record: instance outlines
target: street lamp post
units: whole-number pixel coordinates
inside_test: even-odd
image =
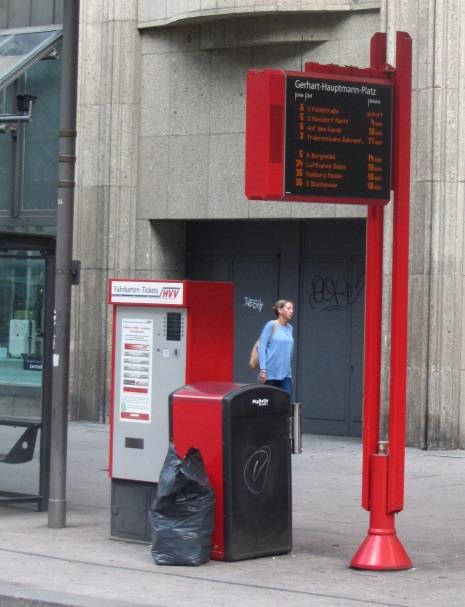
[[[50,469],[50,489],[48,515],[48,527],[61,528],[66,525],[66,474],[67,452],[68,409],[70,323],[71,293],[73,267],[72,260],[74,190],[76,134],[77,75],[79,16],[79,0],[68,0],[64,2],[62,56],[59,155],[56,262],[52,386]]]

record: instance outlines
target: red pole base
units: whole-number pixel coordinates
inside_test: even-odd
[[[398,570],[409,569],[413,566],[409,557],[395,533],[381,530],[377,533],[376,530],[369,530],[368,535],[362,543],[351,562],[351,567],[358,569],[377,570]]]
[[[351,567],[359,569],[382,570],[395,570],[408,569],[412,567],[412,563],[396,534],[395,528],[394,513],[387,511],[387,466],[388,456],[384,454],[372,454],[370,458],[370,485],[371,489],[370,512],[370,525],[368,534],[351,561]]]

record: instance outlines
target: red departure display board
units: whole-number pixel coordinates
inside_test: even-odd
[[[391,173],[392,86],[387,79],[347,77],[339,75],[303,72],[286,72],[278,70],[251,70],[248,75],[246,143],[246,195],[252,199],[333,202],[363,204],[384,204],[390,200]]]

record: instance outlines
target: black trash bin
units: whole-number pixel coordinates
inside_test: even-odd
[[[292,524],[290,415],[291,411],[289,395],[285,391],[271,386],[213,382],[202,382],[185,386],[170,395],[170,434],[177,451],[181,456],[191,447],[198,448],[202,454],[205,466],[216,493],[215,530],[214,528],[212,558],[229,561],[288,553],[292,546]]]

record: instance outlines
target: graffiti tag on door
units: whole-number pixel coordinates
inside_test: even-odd
[[[254,298],[246,296],[243,297],[244,300],[243,307],[245,307],[253,309],[259,311],[260,313],[262,309],[264,304],[261,298]]]
[[[310,308],[323,312],[331,312],[345,309],[350,306],[356,303],[364,291],[365,281],[365,272],[359,272],[352,280],[347,276],[337,274],[326,276],[320,275],[316,275],[312,278],[309,299]]]

